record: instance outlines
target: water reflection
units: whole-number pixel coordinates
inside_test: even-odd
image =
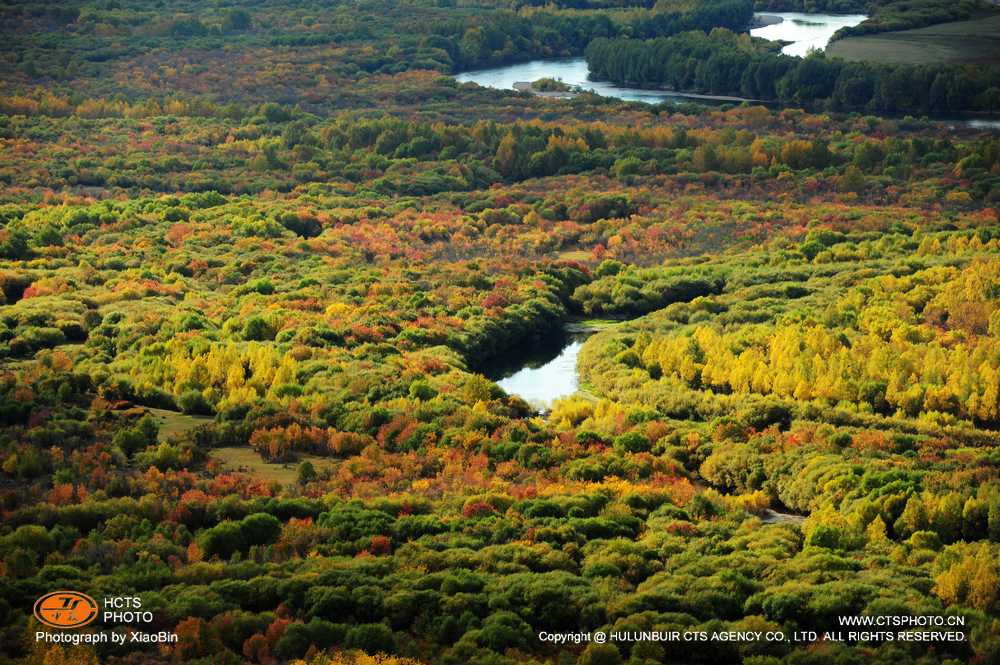
[[[554,400],[573,394],[578,390],[579,380],[576,367],[577,357],[584,341],[593,331],[567,333],[564,337],[540,348],[533,349],[526,358],[522,356],[506,366],[495,366],[487,370],[486,374],[508,393],[519,396],[532,406],[540,411],[550,408]]]
[[[659,90],[648,90],[618,86],[604,81],[594,81],[589,79],[589,69],[584,58],[538,60],[494,68],[470,71],[457,74],[455,77],[458,82],[473,82],[484,87],[511,90],[516,82],[532,82],[542,78],[552,78],[560,80],[568,85],[591,91],[599,95],[618,99],[656,104],[666,101],[689,101],[695,95]],[[708,101],[698,99],[702,103]]]

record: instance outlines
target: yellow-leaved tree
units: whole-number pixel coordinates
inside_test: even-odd
[[[950,548],[941,556],[945,563],[941,571],[935,576],[934,593],[944,602],[949,605],[961,605],[987,612],[995,611],[1000,600],[1000,566],[998,566],[998,554],[996,546],[986,542],[977,544],[959,544]]]

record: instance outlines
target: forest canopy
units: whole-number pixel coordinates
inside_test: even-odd
[[[996,73],[988,67],[891,67],[813,56],[796,60],[745,34],[754,11],[862,11],[857,2],[742,1],[362,2],[149,3],[133,0],[42,3],[13,0],[0,6],[0,577],[0,662],[16,664],[574,665],[671,663],[984,665],[1000,654],[1000,139],[979,125],[914,117],[923,113],[996,107]],[[561,98],[461,84],[450,75],[467,68],[584,54],[604,77],[629,84],[737,94],[780,104],[640,104],[583,93]],[[55,590],[138,599],[149,623],[97,621],[68,635],[171,633],[175,642],[71,645],[44,642],[33,604]],[[532,367],[539,354],[576,348],[575,392],[539,407],[500,383],[499,367]],[[938,617],[963,638],[826,639],[844,617]],[[548,642],[539,634],[596,633],[787,634],[788,640]],[[886,26],[901,4],[875,1],[863,7]],[[921,16],[945,10],[928,0]]]
[[[837,110],[856,110],[884,113],[949,113],[976,111],[992,111],[1000,107],[1000,67],[959,65],[889,65],[867,62],[849,62],[814,52],[805,58],[776,53],[768,42],[760,43],[745,34],[738,34],[719,28],[708,33],[693,31],[673,36],[646,40],[601,37],[589,42],[586,52],[587,63],[594,76],[621,84],[643,87],[698,91]]]

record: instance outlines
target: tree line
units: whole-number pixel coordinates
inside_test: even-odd
[[[585,49],[588,67],[596,77],[624,85],[743,96],[748,98],[837,110],[857,110],[873,112],[934,113],[992,111],[1000,105],[1000,68],[976,65],[891,65],[863,62],[849,62],[815,53],[803,58],[778,53],[770,46],[723,29],[708,33],[692,32],[658,39],[597,38]]]

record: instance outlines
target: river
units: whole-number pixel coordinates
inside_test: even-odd
[[[514,359],[514,362],[487,368],[486,375],[497,383],[508,394],[517,395],[540,412],[548,410],[556,399],[576,393],[579,387],[579,377],[577,371],[577,358],[584,341],[598,330],[591,327],[576,326],[571,324],[565,329],[563,336],[542,347],[532,349],[524,356]]]
[[[843,27],[854,27],[869,17],[860,14],[850,15],[813,14],[789,12],[784,13],[767,12],[763,17],[778,17],[782,21],[751,29],[750,34],[755,37],[791,42],[782,48],[782,54],[803,57],[811,50],[821,50],[825,49],[834,33]]]
[[[541,78],[551,78],[558,79],[571,86],[578,86],[584,90],[590,90],[599,95],[629,101],[656,104],[664,102],[737,103],[744,101],[755,102],[735,97],[716,97],[661,90],[649,90],[619,86],[606,82],[590,80],[586,60],[581,58],[538,60],[494,68],[463,72],[454,76],[461,83],[470,82],[489,88],[512,90],[515,83],[536,81]],[[996,132],[1000,131],[1000,120],[988,119],[947,118],[938,119],[952,129],[969,129]]]
[[[515,83],[535,81],[542,78],[553,78],[584,90],[591,90],[598,95],[654,104],[666,101],[732,102],[751,101],[737,97],[700,95],[661,90],[649,90],[615,85],[608,82],[592,80],[585,58],[537,60],[500,67],[458,73],[455,78],[460,82],[473,82],[485,87],[508,90],[513,89]],[[867,17],[860,15],[848,15],[844,16],[823,14],[769,13],[767,17],[781,17],[782,21],[750,30],[751,35],[791,42],[782,51],[794,55],[805,55],[810,48],[824,48],[835,31],[842,27],[856,25]]]
[[[560,80],[568,85],[591,91],[599,95],[623,100],[656,104],[666,101],[676,102],[694,99],[703,100],[701,96],[669,91],[640,89],[618,86],[609,82],[589,80],[589,67],[584,58],[538,60],[494,68],[470,71],[457,74],[455,77],[458,82],[473,82],[484,87],[507,90],[514,89],[514,84],[520,82],[532,82],[542,78],[552,78]],[[741,101],[737,98],[729,98],[729,101]]]

